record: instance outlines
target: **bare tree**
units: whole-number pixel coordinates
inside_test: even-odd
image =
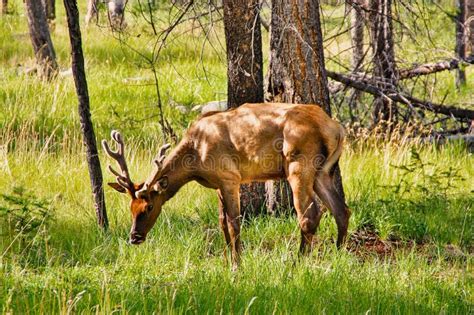
[[[351,19],[350,18],[351,26],[351,31],[352,55],[352,70],[357,73],[360,69],[365,55],[364,50],[364,33],[365,15],[363,9],[366,5],[366,0],[355,0],[350,3],[346,3],[349,7]],[[351,94],[349,102],[349,107],[351,119],[354,120],[355,111],[357,107],[357,104],[361,95],[360,91],[354,89]]]
[[[103,228],[107,228],[108,224],[108,220],[106,210],[103,187],[103,179],[93,126],[91,119],[89,98],[88,93],[88,88],[86,79],[79,19],[79,14],[76,0],[64,0],[64,4],[66,11],[71,47],[72,63],[72,69],[79,103],[78,107],[81,124],[81,128],[83,135],[83,139],[86,149],[86,156],[88,165],[92,191],[94,197],[95,207],[98,223]]]
[[[223,0],[225,33],[227,50],[227,62],[228,68],[227,72],[228,82],[228,108],[237,107],[245,103],[260,103],[264,101],[263,90],[263,69],[262,44],[259,11],[259,0]],[[265,204],[265,185],[262,183],[253,183],[241,185],[241,205],[242,213],[252,213],[254,214],[264,208]]]
[[[299,1],[273,0],[272,5],[271,32],[271,40],[270,47],[271,51],[270,70],[268,89],[272,101],[293,103],[314,104],[322,107],[327,113],[331,114],[328,85],[325,68],[321,27],[319,11],[320,7],[319,1]],[[287,183],[269,182],[267,188],[268,207],[270,212],[278,211],[278,205],[288,206],[291,201],[290,190]],[[339,169],[337,165],[337,180],[335,184],[340,194],[344,196]]]
[[[394,51],[392,16],[392,0],[370,0],[370,27],[371,41],[373,53],[373,73],[375,77],[383,78],[385,83],[393,86],[397,86],[397,74],[395,62]],[[374,125],[382,121],[392,121],[396,120],[396,104],[389,99],[382,96],[374,98],[373,111],[372,117]]]
[[[465,60],[466,56],[467,40],[468,36],[467,35],[468,25],[466,24],[468,11],[467,4],[468,1],[464,0],[457,0],[457,15],[455,20],[456,22],[456,44],[455,49],[456,57],[461,60]],[[456,81],[456,85],[458,88],[466,84],[466,76],[465,72],[463,68],[457,69]]]
[[[85,18],[86,25],[91,24],[89,23],[93,20],[95,20],[96,24],[98,23],[98,17],[99,19],[98,13],[98,9],[99,1],[97,0],[88,0],[87,3],[87,12]]]
[[[1,0],[1,14],[3,15],[8,13],[8,0]]]
[[[49,80],[57,74],[58,66],[56,61],[56,57],[48,26],[44,9],[41,1],[31,0],[25,0],[28,22],[29,32],[37,62],[38,68],[38,72],[40,76]]]
[[[55,0],[42,0],[45,11],[46,17],[48,22],[55,20],[56,16],[55,4]]]
[[[107,0],[102,2],[106,3],[109,24],[112,30],[120,30],[126,27],[125,16],[125,8],[128,1],[126,0]],[[97,25],[99,21],[99,0],[88,0],[87,5],[87,11],[85,19],[86,25],[90,24],[93,19]],[[150,3],[150,9],[152,4]]]

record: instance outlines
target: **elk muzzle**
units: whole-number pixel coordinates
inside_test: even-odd
[[[133,231],[130,233],[129,244],[136,245],[138,245],[142,243],[146,240],[146,236],[140,234],[134,231]]]

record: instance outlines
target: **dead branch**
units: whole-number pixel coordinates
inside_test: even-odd
[[[474,57],[473,56],[461,61],[458,59],[453,59],[435,63],[430,63],[419,65],[409,69],[403,69],[399,71],[399,79],[408,79],[419,76],[427,75],[443,71],[448,70],[458,69],[461,65],[466,64],[474,64]]]
[[[405,95],[393,89],[381,89],[367,82],[355,80],[346,75],[330,71],[327,71],[327,75],[332,79],[348,86],[371,94],[377,96],[385,96],[396,102],[402,103],[409,106],[426,110],[436,113],[447,115],[460,119],[474,119],[474,112],[473,110],[458,108],[454,106],[447,106],[434,103],[428,101],[424,101],[408,95]]]

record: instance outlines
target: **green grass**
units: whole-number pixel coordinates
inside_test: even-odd
[[[382,140],[358,135],[347,144],[341,163],[347,200],[353,212],[350,224],[351,234],[371,225],[384,241],[399,240],[401,247],[393,249],[393,255],[381,256],[372,251],[362,253],[335,249],[336,226],[330,215],[323,217],[313,254],[298,260],[299,231],[295,217],[258,217],[244,222],[242,234],[244,252],[240,269],[233,274],[223,258],[224,241],[218,226],[216,194],[195,184],[186,185],[165,207],[146,243],[138,247],[126,245],[130,223],[128,200],[110,189],[105,191],[111,230],[104,234],[96,225],[84,152],[81,141],[72,77],[62,77],[48,83],[23,73],[17,65],[33,65],[32,52],[22,12],[22,1],[12,1],[16,14],[0,18],[0,309],[4,314],[47,313],[301,313],[442,313],[467,314],[473,312],[474,188],[474,157],[459,143],[437,147],[403,139]],[[98,139],[106,138],[111,129],[119,128],[126,137],[129,166],[134,180],[144,179],[152,167],[150,161],[162,139],[156,117],[157,109],[153,87],[124,84],[123,79],[131,77],[152,78],[149,71],[137,65],[141,60],[120,46],[105,29],[93,27],[84,31],[84,45],[93,119]],[[159,70],[166,115],[179,135],[196,115],[181,114],[170,106],[171,100],[188,106],[226,97],[225,66],[211,47],[206,46],[201,57],[202,33],[179,36],[165,51]],[[468,70],[469,86],[460,92],[454,92],[452,72],[438,75],[440,88],[432,93],[441,100],[446,90],[450,92],[450,102],[472,102],[473,72]],[[69,46],[62,7],[58,1],[59,16],[53,37],[61,68],[69,67]],[[433,32],[441,47],[452,47],[446,32]],[[447,28],[442,16],[439,21],[432,19],[433,28]],[[407,43],[406,60],[418,60]],[[327,32],[333,32],[337,25],[329,22]],[[112,175],[105,174],[106,180],[113,181]],[[107,160],[101,151],[102,164]]]

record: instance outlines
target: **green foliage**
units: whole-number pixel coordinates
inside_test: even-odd
[[[401,180],[395,185],[393,185],[394,194],[402,198],[411,193],[422,195],[427,195],[438,196],[441,198],[447,198],[449,192],[453,190],[462,182],[466,180],[461,174],[463,168],[449,165],[447,169],[443,166],[437,165],[431,162],[424,162],[417,151],[416,147],[412,147],[410,151],[410,158],[408,163],[393,166],[401,171]],[[410,174],[413,174],[419,178],[416,182],[412,182],[407,179]]]
[[[0,196],[3,200],[4,205],[0,204],[0,216],[8,222],[9,229],[14,233],[29,235],[37,233],[42,226],[49,223],[51,217],[51,213],[48,207],[49,205],[47,201],[38,199],[34,196],[25,192],[23,188],[14,186],[12,194],[0,194]]]
[[[22,187],[14,187],[11,194],[1,194],[0,197],[0,229],[2,237],[0,244],[2,244],[2,259],[11,256],[18,258],[18,263],[24,265],[28,263],[37,264],[43,264],[45,258],[44,253],[49,239],[48,230],[52,220],[52,210],[49,201],[38,198],[32,194],[26,192]]]

